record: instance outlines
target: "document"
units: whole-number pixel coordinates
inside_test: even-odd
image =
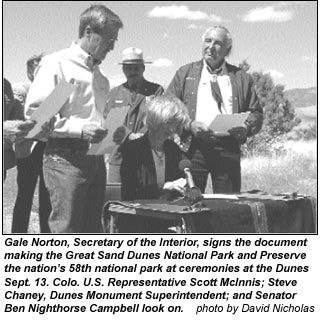
[[[221,114],[217,115],[209,127],[214,133],[215,134],[219,134],[227,136],[229,135],[228,130],[232,129],[230,128],[245,126],[245,122],[248,117],[249,113],[250,112],[244,112],[246,113],[226,114]]]
[[[240,198],[237,195],[233,194],[203,194],[203,198],[206,199],[220,199],[233,200],[237,200]]]
[[[75,90],[76,86],[63,80],[60,81],[60,82],[46,99],[41,103],[39,107],[31,116],[31,120],[36,121],[36,125],[28,134],[25,138],[33,138],[42,131],[42,126],[58,113],[73,91]]]
[[[122,107],[112,108],[109,113],[106,120],[104,127],[108,129],[108,133],[106,137],[99,143],[95,144],[91,144],[91,146],[87,154],[90,155],[98,155],[109,154],[113,150],[116,145],[113,140],[113,136],[116,129],[122,126],[129,109],[129,106]]]

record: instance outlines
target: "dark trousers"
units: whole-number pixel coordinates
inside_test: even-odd
[[[43,233],[50,233],[48,222],[48,220],[51,210],[51,206],[49,194],[45,186],[42,167],[43,159],[43,154],[45,146],[45,142],[38,142],[30,156],[22,159],[17,159],[17,178],[18,192],[13,212],[12,233],[27,233],[35,189],[39,176],[39,210],[40,232]]]
[[[214,144],[198,139],[194,139],[192,142],[189,153],[189,157],[191,158],[193,179],[196,186],[200,188],[201,192],[204,193],[206,187],[208,175],[210,172],[212,181],[212,187],[213,193],[236,193],[240,192],[241,186],[240,148],[237,142],[229,138],[221,138],[216,140]]]

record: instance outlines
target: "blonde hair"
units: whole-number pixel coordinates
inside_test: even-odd
[[[146,123],[149,130],[155,132],[162,129],[166,130],[174,128],[176,132],[171,132],[172,134],[187,127],[190,121],[187,108],[185,106],[179,99],[173,96],[158,96],[153,99],[147,104]]]

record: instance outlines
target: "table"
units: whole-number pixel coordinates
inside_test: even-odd
[[[171,232],[182,233],[220,233],[229,234],[240,233],[244,234],[259,233],[306,233],[310,234],[316,233],[317,209],[316,199],[312,197],[293,195],[269,195],[261,193],[244,193],[237,195],[238,199],[234,200],[228,199],[206,199],[202,201],[202,206],[192,207],[184,200],[172,203],[164,200],[139,200],[131,202],[106,202],[103,213],[103,220],[105,232],[110,233],[168,233],[168,226]]]

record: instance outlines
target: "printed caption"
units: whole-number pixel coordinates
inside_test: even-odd
[[[258,236],[250,237],[234,237],[230,238],[207,236],[188,237],[184,236],[167,236],[109,236],[97,237],[8,237],[4,239],[5,251],[3,255],[3,274],[2,311],[6,313],[16,313],[20,312],[42,314],[62,312],[67,313],[106,313],[115,315],[122,313],[136,313],[191,314],[197,316],[204,314],[226,313],[236,315],[255,313],[295,313],[304,314],[317,312],[317,306],[303,299],[304,278],[311,270],[308,254],[308,238],[273,239]]]

